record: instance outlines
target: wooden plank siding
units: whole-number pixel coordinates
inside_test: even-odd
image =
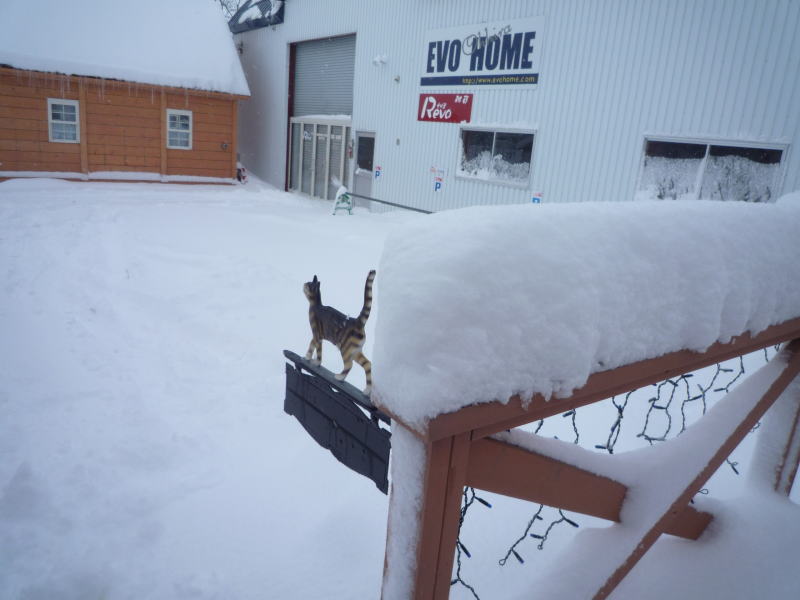
[[[236,175],[236,126],[237,104],[240,96],[84,77],[49,74],[0,67],[0,179],[3,171],[49,171],[87,174],[106,171],[150,173],[171,176],[176,175],[235,179]],[[80,100],[80,143],[50,142],[48,138],[47,98]],[[192,149],[183,150],[166,148],[166,109],[192,110]]]
[[[231,102],[212,98],[205,98],[184,94],[166,93],[167,108],[192,111],[192,150],[167,149],[167,175],[202,175],[217,177],[235,177],[235,171],[231,169],[231,157],[234,153],[233,142],[234,131],[236,126],[232,119]]]
[[[79,85],[53,77],[37,77],[24,71],[18,72],[2,69],[0,73],[0,171],[44,171],[81,172],[81,146],[74,143],[49,143],[47,113],[47,98],[54,97],[79,101]]]

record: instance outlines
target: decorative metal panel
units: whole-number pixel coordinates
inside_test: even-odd
[[[283,23],[284,18],[285,2],[281,0],[246,0],[229,21],[228,25],[232,33],[239,33]]]

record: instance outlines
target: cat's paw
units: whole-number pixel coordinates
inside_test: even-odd
[[[310,361],[312,359],[313,353],[310,351],[306,353],[305,358],[305,359]]]
[[[344,381],[346,378],[347,377],[347,373],[339,373],[335,375],[335,378],[340,381]]]
[[[362,391],[364,395],[369,396],[370,396],[371,392],[371,386],[367,385]]]
[[[315,359],[310,359],[311,364],[315,366],[320,366],[321,364],[321,359],[317,358]]]

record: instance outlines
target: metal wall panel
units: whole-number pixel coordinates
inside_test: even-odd
[[[435,210],[473,205],[529,202],[534,191],[543,193],[543,202],[634,199],[646,135],[786,144],[782,192],[800,189],[800,109],[800,2],[789,0],[604,0],[502,0],[492,3],[476,0],[428,0],[334,3],[321,0],[295,0],[287,5],[285,24],[236,36],[244,42],[243,62],[253,96],[240,111],[240,143],[244,162],[253,172],[280,187],[284,186],[287,118],[288,45],[293,42],[356,32],[352,130],[376,131],[375,162],[382,174],[373,184],[374,197]],[[472,124],[530,130],[536,133],[530,186],[525,189],[455,177],[460,152],[459,125],[415,120],[425,56],[425,30],[536,16],[544,17],[540,79],[537,89],[474,89]],[[446,171],[443,189],[434,193],[432,168]],[[423,90],[450,94],[449,88]]]

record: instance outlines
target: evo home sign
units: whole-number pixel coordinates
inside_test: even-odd
[[[424,72],[419,85],[431,87],[466,86],[534,86],[538,84],[541,55],[541,34],[544,18],[538,17],[431,30],[426,32],[424,46]]]

